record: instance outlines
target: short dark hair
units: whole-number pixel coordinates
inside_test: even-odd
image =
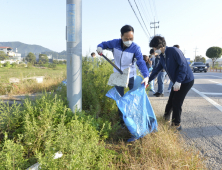
[[[181,48],[179,46],[179,45],[174,45],[173,47]]]
[[[154,52],[154,50],[152,48],[150,51],[150,54],[153,54]]]
[[[94,51],[93,53],[92,51],[91,56],[95,55]]]
[[[134,28],[133,27],[129,25],[126,25],[122,27],[120,31],[122,36],[125,34],[123,33],[126,33],[130,31],[132,31],[134,34]]]
[[[152,37],[149,45],[152,49],[153,47],[158,49],[166,46],[166,42],[164,37],[159,36],[156,36]]]

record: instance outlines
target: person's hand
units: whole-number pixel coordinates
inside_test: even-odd
[[[174,89],[174,91],[176,91],[180,90],[181,84],[181,83],[176,82],[173,87]]]
[[[96,50],[99,55],[101,56],[103,53],[103,49],[101,47],[97,47],[97,50]]]
[[[148,82],[149,81],[149,77],[146,77],[146,79],[145,77],[141,83],[142,85],[144,83],[146,89],[149,85]]]

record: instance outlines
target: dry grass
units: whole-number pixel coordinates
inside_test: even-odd
[[[150,170],[169,170],[174,169],[183,170],[206,169],[206,168],[203,162],[203,159],[197,151],[187,146],[184,140],[180,134],[173,129],[169,128],[169,125],[165,123],[162,118],[158,118],[158,132],[147,135],[143,138],[135,141],[131,143],[127,143],[126,140],[130,135],[128,131],[126,130],[119,131],[117,135],[119,136],[122,135],[123,139],[119,142],[115,140],[106,145],[108,148],[116,151],[120,154],[116,159],[116,164],[115,166],[119,169],[127,169]]]
[[[63,80],[66,78],[66,68],[64,65],[63,67],[59,67],[55,69],[49,68],[44,69],[36,68],[0,68],[0,76],[1,80],[0,89],[0,95],[5,95],[5,94],[9,95],[26,94],[35,93],[44,91],[48,91],[55,90],[57,87],[61,82]],[[14,77],[21,79],[26,78],[32,77],[35,76],[45,76],[43,83],[38,83],[34,80],[31,79],[27,80],[20,81],[19,83],[9,83],[9,78]]]

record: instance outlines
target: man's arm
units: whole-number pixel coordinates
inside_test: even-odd
[[[105,41],[99,44],[97,47],[101,47],[103,49],[113,49],[116,45],[118,43],[119,39],[115,39],[110,41]]]
[[[157,77],[158,73],[163,69],[163,65],[162,67],[161,63],[158,63],[157,67],[154,69],[153,70],[150,76],[149,81],[150,82]]]
[[[138,48],[135,54],[135,59],[136,57],[137,61],[136,63],[138,67],[144,78],[149,77],[149,72],[146,65],[145,60],[144,62],[143,58],[140,48]]]

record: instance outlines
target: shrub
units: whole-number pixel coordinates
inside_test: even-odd
[[[5,68],[6,67],[10,67],[10,62],[8,61],[3,64]]]
[[[11,64],[13,68],[19,67],[17,66],[19,65],[15,62],[14,62]]]
[[[58,94],[59,95],[51,94],[46,94],[34,101],[25,98],[24,107],[15,103],[11,108],[6,104],[2,102],[0,104],[0,134],[3,138],[0,144],[0,155],[4,155],[8,151],[12,156],[6,158],[9,159],[5,162],[0,161],[0,167],[5,167],[9,165],[13,166],[12,160],[22,163],[19,166],[16,162],[16,168],[26,168],[38,161],[41,165],[42,169],[54,168],[67,169],[78,167],[81,169],[86,169],[87,167],[91,169],[105,169],[112,160],[115,155],[115,152],[111,152],[105,148],[104,144],[102,143],[98,145],[100,140],[107,138],[106,133],[111,131],[110,122],[97,119],[90,115],[87,115],[84,111],[73,114],[71,110],[66,107],[67,100]],[[63,157],[57,160],[52,159],[56,151],[61,151],[64,155]],[[14,153],[18,151],[19,153],[12,157]],[[65,92],[64,87],[60,91]],[[7,133],[9,135],[3,135]],[[12,151],[9,150],[10,147]]]
[[[51,63],[47,66],[50,68],[56,68],[56,64]]]
[[[29,62],[27,64],[27,68],[33,68],[33,64]]]

